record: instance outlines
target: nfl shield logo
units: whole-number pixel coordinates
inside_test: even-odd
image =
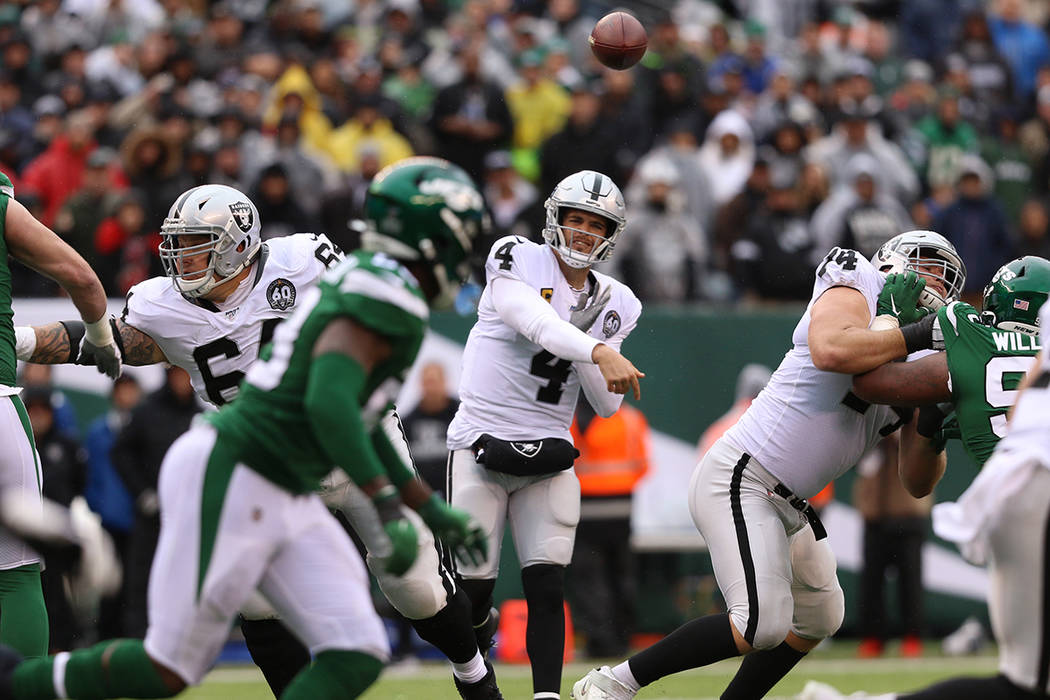
[[[1013,303],[1013,307],[1018,310],[1025,311],[1029,310],[1029,301],[1020,299],[1014,299]]]

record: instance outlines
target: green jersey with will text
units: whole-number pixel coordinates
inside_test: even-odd
[[[939,310],[937,322],[944,336],[951,392],[957,421],[965,449],[979,466],[983,466],[1001,438],[1006,435],[1007,413],[1017,398],[1017,387],[1032,364],[1032,359],[1040,349],[1039,338],[1018,332],[1001,330],[984,324],[976,308],[961,302],[954,302]]]
[[[272,344],[263,350],[258,361],[249,369],[237,400],[205,418],[218,428],[220,439],[236,444],[240,460],[276,484],[299,494],[314,491],[333,466],[314,436],[304,405],[314,345],[323,330],[333,320],[346,316],[390,340],[392,348],[390,357],[372,369],[358,398],[366,430],[371,431],[380,417],[392,404],[421,346],[429,313],[427,303],[414,277],[399,262],[381,253],[357,251],[324,275],[319,285],[307,291],[297,311],[276,328]]]

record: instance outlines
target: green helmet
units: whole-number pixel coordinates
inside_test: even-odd
[[[440,307],[451,305],[463,283],[469,279],[471,271],[470,258],[476,238],[488,229],[488,219],[482,196],[467,173],[459,167],[443,159],[432,157],[412,157],[398,161],[379,172],[370,184],[365,201],[366,229],[362,236],[362,247],[367,250],[382,252],[404,262],[425,261],[433,272],[438,291],[431,304]]]
[[[1036,256],[1024,256],[1008,263],[999,269],[984,290],[982,316],[987,324],[1003,330],[1016,331],[1031,335],[1039,335],[1038,312],[1050,293],[1050,261]]]

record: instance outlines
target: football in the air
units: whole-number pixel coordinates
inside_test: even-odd
[[[592,52],[599,62],[612,69],[624,70],[636,64],[643,56],[647,47],[647,33],[639,20],[627,12],[615,11],[604,16],[595,25],[589,37],[589,42]]]

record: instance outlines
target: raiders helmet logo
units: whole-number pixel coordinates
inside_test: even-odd
[[[276,310],[283,311],[288,309],[295,303],[296,293],[294,285],[288,280],[284,278],[277,278],[270,283],[267,289],[267,299],[271,307]]]
[[[542,448],[543,444],[542,442],[509,442],[509,443],[513,449],[524,457],[532,459],[539,454]]]
[[[605,338],[610,338],[618,332],[621,326],[621,320],[618,313],[614,310],[610,310],[605,315],[602,326],[602,331]]]
[[[254,224],[254,215],[250,204],[246,202],[237,202],[228,206],[236,224],[241,231],[246,233],[250,231]]]

